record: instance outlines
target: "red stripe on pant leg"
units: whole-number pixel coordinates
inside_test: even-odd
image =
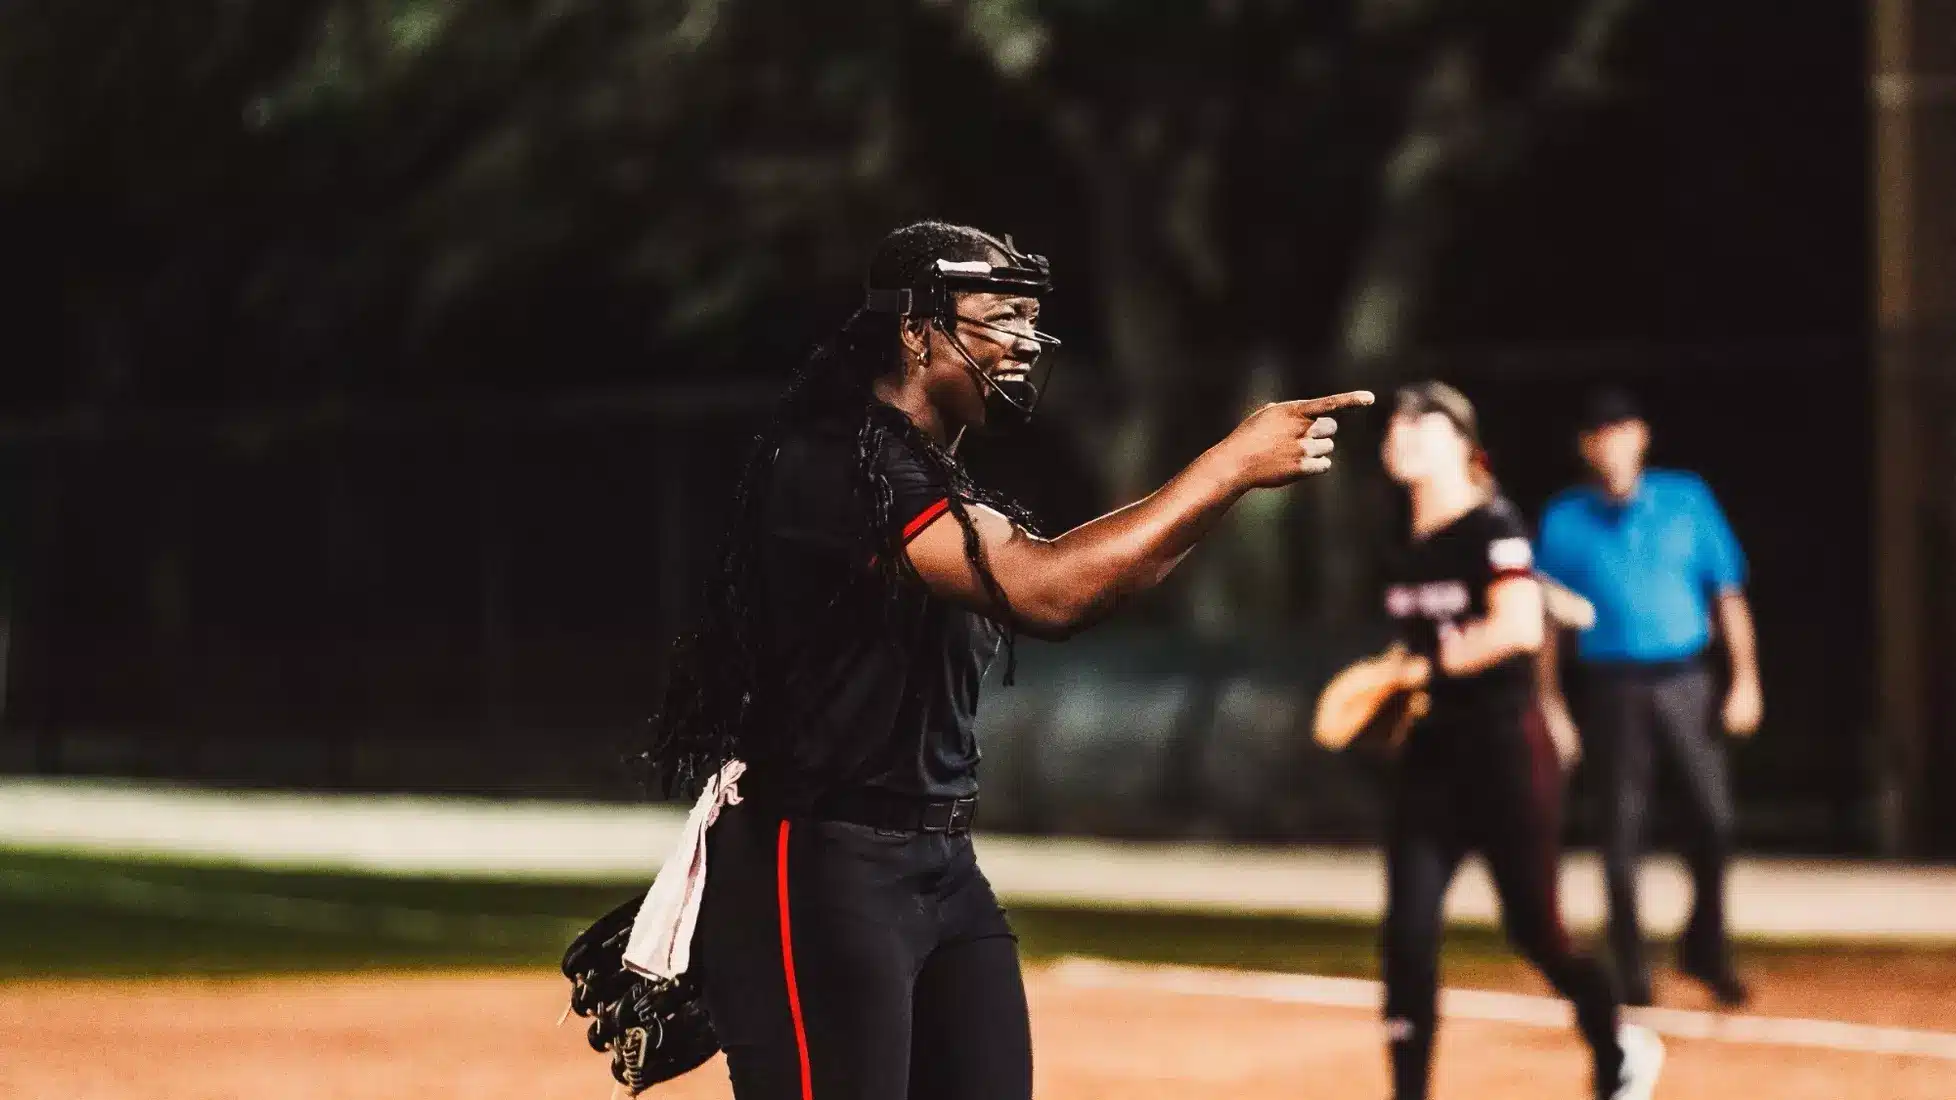
[[[813,1100],[809,1049],[799,996],[796,969],[794,964],[790,915],[788,858],[790,834],[790,821],[782,820],[779,825],[777,863],[777,888],[783,962],[787,995],[799,1055],[802,1100]]]
[[[1531,752],[1531,792],[1540,816],[1542,856],[1545,863],[1547,901],[1557,951],[1567,956],[1572,950],[1559,905],[1559,837],[1562,775],[1559,756],[1547,732],[1545,721],[1539,709],[1531,708],[1524,718],[1524,728]]]

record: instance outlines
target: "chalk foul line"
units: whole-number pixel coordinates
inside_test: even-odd
[[[1359,979],[1169,966],[1140,966],[1069,957],[1051,969],[1059,982],[1076,988],[1157,992],[1319,1006],[1378,1010],[1384,994],[1380,982]],[[1739,1044],[1785,1046],[1841,1052],[1914,1056],[1956,1061],[1956,1034],[1822,1020],[1722,1014],[1681,1009],[1631,1008],[1624,1016],[1669,1037]],[[1444,990],[1439,1007],[1444,1017],[1549,1028],[1573,1027],[1572,1010],[1563,1000],[1538,996],[1472,990]]]

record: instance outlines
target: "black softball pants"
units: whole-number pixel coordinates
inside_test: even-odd
[[[736,1100],[1028,1100],[1032,1089],[1029,1019],[1016,942],[990,886],[978,867],[969,834],[891,832],[851,823],[780,817],[751,802],[727,808],[708,834],[708,874],[696,942],[696,961],[713,1025],[725,1051]]]
[[[1686,954],[1697,960],[1723,961],[1729,949],[1725,911],[1725,876],[1733,844],[1734,812],[1723,747],[1711,728],[1714,700],[1713,674],[1701,662],[1651,666],[1595,664],[1585,667],[1583,731],[1588,755],[1598,773],[1602,819],[1602,843],[1609,903],[1610,941],[1618,976],[1627,991],[1648,991],[1650,980],[1642,942],[1636,880],[1654,788],[1655,765],[1661,757],[1681,781],[1686,827],[1681,848],[1694,882],[1694,905],[1681,942]]]
[[[1574,952],[1561,920],[1558,895],[1560,769],[1540,721],[1531,713],[1428,720],[1415,730],[1404,757],[1387,842],[1388,899],[1383,938],[1385,1012],[1396,1100],[1425,1100],[1428,1094],[1445,896],[1461,860],[1472,850],[1482,853],[1499,897],[1504,928],[1510,941],[1575,1008],[1577,1023],[1593,1052],[1599,1090],[1616,1082],[1622,1055],[1617,1042],[1618,1002],[1606,970]]]

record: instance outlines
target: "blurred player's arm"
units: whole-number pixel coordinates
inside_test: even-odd
[[[1565,768],[1573,766],[1580,755],[1580,738],[1561,685],[1558,639],[1550,633],[1536,652],[1537,704],[1547,731]]]
[[[1461,625],[1441,624],[1437,663],[1444,674],[1454,677],[1469,676],[1513,657],[1536,652],[1543,647],[1546,626],[1541,587],[1531,575],[1512,575],[1496,579],[1487,590],[1487,616]]]
[[[1594,625],[1596,616],[1595,608],[1587,599],[1538,572],[1536,578],[1542,589],[1544,604],[1550,624],[1565,629],[1580,631],[1588,630]]]
[[[998,512],[978,506],[969,509],[984,557],[1010,608],[1000,608],[967,558],[964,531],[954,516],[939,516],[907,545],[911,564],[934,593],[1040,638],[1063,639],[1100,620],[1126,600],[1161,583],[1230,507],[1251,489],[1282,486],[1329,469],[1335,423],[1326,414],[1342,408],[1371,404],[1372,394],[1360,392],[1266,406],[1151,495],[1049,540],[1032,536]]]
[[[1543,587],[1550,627],[1584,632],[1595,626],[1596,610],[1590,601],[1553,579],[1556,575],[1571,576],[1573,551],[1566,521],[1567,509],[1552,502],[1544,516],[1537,545],[1537,575]],[[1580,756],[1580,737],[1569,708],[1560,678],[1560,637],[1555,629],[1549,629],[1536,653],[1537,708],[1564,768],[1573,767]]]

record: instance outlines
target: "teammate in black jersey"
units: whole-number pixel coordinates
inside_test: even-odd
[[[1034,330],[1047,284],[1046,262],[976,229],[926,222],[890,234],[870,263],[866,303],[793,380],[741,483],[734,524],[703,630],[682,645],[653,755],[673,793],[693,790],[735,756],[749,768],[707,839],[707,876],[693,961],[739,1100],[1013,1100],[1031,1096],[1030,1037],[1015,939],[970,846],[980,759],[972,728],[982,678],[1003,647],[1009,683],[1012,632],[1064,638],[1164,579],[1235,501],[1253,488],[1281,486],[1329,468],[1331,411],[1372,401],[1368,393],[1265,406],[1150,497],[1052,539],[1036,537],[1022,511],[973,485],[955,454],[962,431],[999,415],[1025,415],[1038,395],[1030,373],[1048,338]]]
[[[1577,1023],[1593,1052],[1597,1096],[1611,1100],[1648,1100],[1664,1053],[1655,1035],[1637,1026],[1619,1027],[1617,999],[1604,969],[1573,952],[1560,917],[1557,895],[1560,766],[1534,706],[1533,653],[1544,643],[1545,613],[1525,526],[1513,505],[1497,493],[1480,448],[1475,413],[1460,392],[1439,382],[1402,389],[1382,448],[1385,469],[1411,496],[1411,536],[1391,564],[1384,606],[1398,627],[1397,658],[1406,689],[1427,691],[1431,707],[1403,740],[1387,845],[1388,899],[1382,946],[1388,1037],[1396,1100],[1423,1100],[1428,1094],[1444,895],[1463,856],[1480,851],[1498,892],[1507,937],[1575,1007]]]

